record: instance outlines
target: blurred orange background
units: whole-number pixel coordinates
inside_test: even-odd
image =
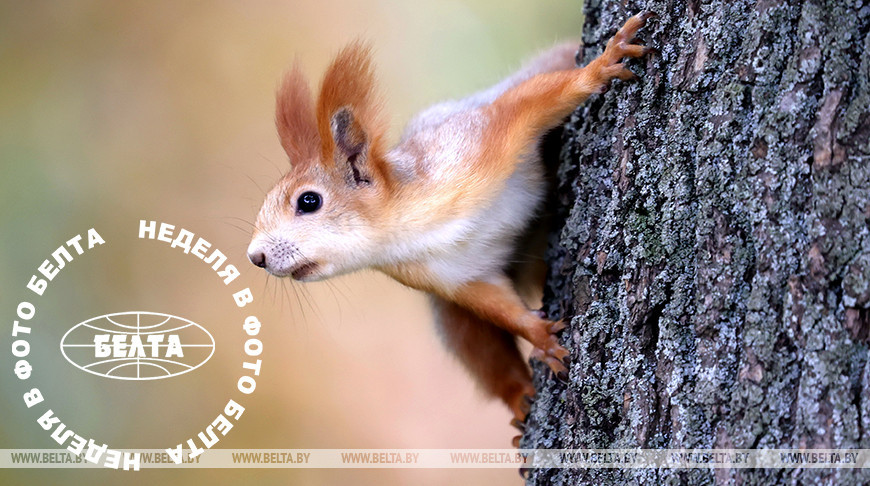
[[[245,397],[246,414],[217,447],[248,449],[319,448],[507,448],[514,433],[503,405],[485,399],[440,342],[423,296],[372,272],[306,285],[269,278],[245,259],[250,227],[265,191],[288,167],[273,127],[273,94],[282,73],[297,57],[315,86],[330,57],[347,42],[359,37],[370,40],[395,138],[413,113],[440,99],[462,96],[496,82],[535,52],[562,39],[579,37],[582,4],[560,0],[370,1],[323,0],[234,2],[0,2],[0,233],[0,296],[6,329],[2,335],[0,448],[50,448],[55,444],[37,424],[35,410],[27,410],[20,396],[33,385],[43,390],[51,407],[71,429],[117,448],[166,448],[198,433],[233,396],[242,358],[241,314],[210,268],[176,248],[137,239],[139,219],[163,221],[192,231],[226,253],[243,274],[232,287],[250,286],[257,299],[249,310],[263,321],[263,368],[254,394]],[[166,312],[195,320],[214,334],[218,350],[205,367],[177,378],[146,383],[108,380],[81,372],[62,359],[57,348],[61,337],[72,325],[97,315],[132,310]],[[184,483],[241,484],[520,484],[516,470],[313,469],[148,470],[132,473],[103,470],[6,470],[0,470],[2,484]],[[69,238],[95,227],[108,243],[79,256],[59,273],[44,296],[36,298],[24,287],[42,261]],[[29,299],[38,307],[31,339],[34,376],[26,384],[12,374],[11,331],[17,303]]]

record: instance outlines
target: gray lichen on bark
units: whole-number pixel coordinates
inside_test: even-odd
[[[632,65],[640,80],[622,83],[578,109],[566,125],[558,191],[564,221],[551,240],[547,309],[550,315],[571,318],[562,340],[572,351],[569,384],[561,384],[535,363],[536,399],[521,446],[529,448],[870,448],[870,76],[870,7],[860,1],[743,0],[608,2],[587,1],[581,64],[593,59],[627,16],[646,9],[659,14],[639,36],[660,53]],[[530,484],[623,483],[710,483],[737,480],[747,484],[791,483],[865,483],[870,473],[845,469],[623,470],[532,470]]]

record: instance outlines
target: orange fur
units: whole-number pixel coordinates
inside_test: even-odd
[[[529,371],[519,351],[513,334],[477,316],[455,303],[438,298],[433,298],[433,303],[444,339],[448,348],[455,353],[462,363],[477,380],[483,389],[490,394],[498,397],[507,404],[518,421],[523,421],[528,411],[523,398],[535,395]]]
[[[495,177],[504,178],[513,171],[513,165],[504,162],[518,161],[535,139],[548,130],[558,124],[591,95],[605,90],[609,82],[615,78],[626,80],[633,78],[634,74],[618,61],[624,57],[639,57],[649,52],[648,48],[630,43],[637,30],[644,24],[645,18],[635,16],[630,18],[619,32],[609,41],[604,53],[583,68],[545,73],[534,77],[506,92],[488,107],[488,117],[491,121],[483,138],[483,148],[480,163],[482,172],[493,172]]]
[[[473,176],[464,180],[463,191],[436,196],[429,194],[421,195],[431,201],[433,197],[451,202],[462,196],[477,196],[475,189],[484,191],[498,185],[513,175],[522,158],[538,138],[561,121],[592,94],[602,92],[613,78],[628,79],[634,76],[619,60],[624,57],[638,57],[650,52],[647,48],[629,43],[650,15],[642,14],[631,18],[609,42],[603,54],[583,68],[543,73],[528,79],[507,90],[483,109],[487,123],[480,141],[481,146],[468,163]],[[467,282],[457,287],[434,276],[425,266],[415,262],[403,262],[398,264],[383,266],[382,270],[404,284],[429,292],[470,311],[478,318],[496,325],[527,340],[536,347],[533,356],[545,362],[555,373],[568,373],[562,361],[569,353],[554,336],[565,325],[540,318],[526,307],[509,281],[505,277]]]
[[[542,361],[563,379],[568,373],[564,360],[569,354],[556,337],[565,325],[542,318],[528,308],[505,273],[518,237],[531,224],[546,189],[540,161],[532,156],[539,139],[593,93],[602,92],[612,79],[628,79],[634,75],[619,62],[623,57],[640,57],[650,50],[630,42],[649,14],[633,16],[608,44],[604,53],[585,67],[573,70],[572,49],[559,45],[522,70],[488,90],[459,101],[437,105],[416,118],[397,147],[386,153],[384,145],[385,128],[375,87],[369,48],[357,41],[341,51],[326,72],[315,106],[297,67],[287,75],[278,94],[277,123],[283,145],[295,168],[271,190],[260,212],[249,254],[251,261],[276,275],[312,280],[367,267],[377,268],[401,283],[431,294],[447,343],[486,391],[503,399],[521,422],[529,408],[523,397],[533,392],[529,372],[517,349],[514,336],[522,337],[535,346],[531,356]],[[323,205],[315,211],[294,211],[294,206],[305,191],[323,195]]]
[[[290,158],[291,164],[296,165],[310,162],[317,154],[320,143],[317,130],[313,102],[310,90],[298,64],[294,64],[293,68],[285,76],[282,83],[277,92],[276,115],[276,125],[282,146]]]
[[[357,136],[365,136],[369,145],[368,151],[369,163],[375,173],[384,179],[389,181],[389,172],[384,156],[386,126],[381,111],[381,101],[375,89],[375,78],[371,61],[371,48],[359,41],[350,44],[340,51],[327,70],[322,82],[316,110],[317,126],[321,142],[321,161],[328,166],[335,162],[336,144],[331,134],[333,116],[343,108],[349,108],[358,123],[361,132]]]
[[[508,280],[504,280],[495,283],[478,281],[463,285],[452,297],[454,302],[517,336],[521,336],[532,344],[537,352],[535,356],[545,363],[557,374],[568,372],[562,360],[571,353],[560,345],[556,333],[565,327],[562,323],[547,320],[530,311],[524,304]]]

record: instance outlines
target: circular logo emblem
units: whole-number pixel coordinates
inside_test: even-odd
[[[108,380],[103,383],[165,380],[187,374],[205,366],[216,352],[216,340],[206,326],[186,317],[148,310],[106,313],[71,324],[56,348],[82,377],[70,376],[71,380],[94,375]],[[111,447],[106,443],[78,432],[73,418],[65,416],[71,411],[61,406],[63,400],[37,379],[40,365],[31,345],[46,326],[40,311],[45,304],[68,268],[78,265],[77,259],[112,244],[112,238],[105,239],[95,228],[91,228],[57,247],[36,269],[25,285],[24,298],[17,305],[12,330],[12,372],[22,384],[23,405],[34,414],[35,425],[43,430],[51,440],[82,460],[116,469],[139,470],[143,454],[132,449]],[[225,253],[191,231],[163,222],[142,220],[129,226],[126,241],[133,239],[138,245],[161,246],[198,265],[201,272],[213,274],[213,283],[225,289],[222,295],[213,296],[238,314],[221,317],[221,327],[232,326],[241,343],[236,343],[234,351],[241,361],[239,377],[218,409],[212,411],[199,431],[191,437],[180,438],[166,445],[164,450],[171,462],[179,464],[196,460],[204,451],[213,447],[234,427],[245,411],[245,397],[254,392],[262,363],[263,342],[258,338],[262,324],[247,308],[254,300],[251,290],[238,284],[239,270],[229,260]],[[155,402],[167,397],[154,396]],[[122,394],[130,388],[117,389]]]

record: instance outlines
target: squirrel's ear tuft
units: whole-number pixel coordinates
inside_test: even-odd
[[[277,93],[276,118],[276,125],[282,146],[290,158],[291,164],[295,165],[308,162],[316,157],[320,144],[312,96],[307,82],[302,74],[299,64],[295,62],[293,68],[285,75]]]
[[[321,146],[321,156],[323,163],[344,165],[348,175],[348,180],[358,184],[372,183],[372,177],[382,176],[387,177],[382,155],[385,126],[381,114],[380,100],[375,91],[375,80],[370,58],[370,48],[358,40],[344,48],[336,57],[325,74],[317,104],[317,123]]]

